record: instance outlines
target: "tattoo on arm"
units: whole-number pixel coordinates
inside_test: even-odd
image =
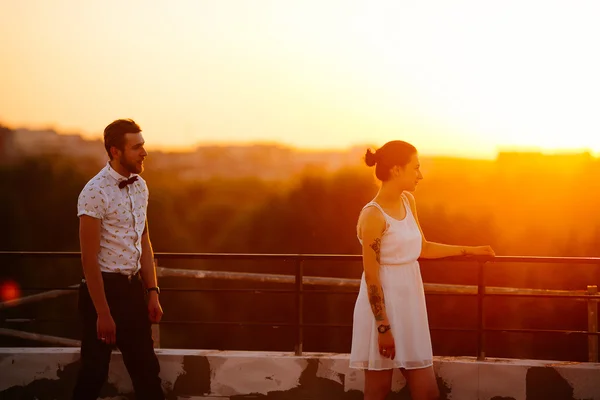
[[[380,321],[384,320],[383,312],[384,308],[384,298],[382,290],[380,290],[378,286],[373,284],[369,286],[369,299],[373,313],[375,317],[376,321]]]
[[[375,253],[377,262],[380,263],[380,256],[381,244],[381,240],[380,238],[376,238],[370,246],[373,250]]]

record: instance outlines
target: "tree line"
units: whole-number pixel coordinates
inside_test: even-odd
[[[144,175],[150,189],[149,226],[154,252],[340,254],[361,254],[354,227],[361,208],[376,194],[377,186],[370,169],[354,167],[325,174],[313,169],[287,180],[235,179],[212,179],[190,182],[173,179],[172,171],[153,169],[150,157]],[[557,174],[551,169],[528,173],[506,173],[489,164],[485,172],[479,170],[472,179],[464,160],[450,168],[436,169],[421,183],[416,193],[418,216],[428,240],[464,245],[491,244],[499,255],[600,256],[599,186],[589,179],[597,170],[595,162],[583,170]],[[23,159],[0,168],[0,220],[4,221],[0,236],[1,250],[38,251],[78,251],[77,196],[85,184],[102,166],[88,160],[50,155]],[[296,332],[293,326],[270,327],[269,322],[294,322],[296,309],[293,295],[281,293],[261,294],[176,290],[164,292],[165,324],[161,325],[162,346],[231,349],[292,350]],[[586,330],[586,303],[559,299],[491,298],[486,300],[486,327]],[[493,263],[486,267],[486,285],[580,290],[600,282],[599,268],[587,265]],[[472,297],[427,296],[435,355],[474,355],[474,334],[436,329],[476,327],[476,299]],[[587,357],[587,337],[578,336],[489,333],[487,354],[491,356],[582,360]],[[17,281],[24,296],[42,288],[71,286],[82,276],[78,259],[20,258],[2,258],[2,279]],[[78,338],[75,295],[2,311],[3,326]],[[350,325],[356,292],[325,295],[306,293],[304,303],[304,321],[309,324],[328,323]],[[294,274],[294,266],[288,263],[245,261],[202,261],[158,260],[163,267]],[[421,265],[424,281],[434,283],[477,284],[477,266],[472,262],[458,263],[433,262]],[[347,326],[327,328],[306,327],[304,350],[349,352],[350,330]],[[304,265],[305,275],[359,278],[362,271],[360,263],[309,262]],[[164,278],[160,284],[167,288],[283,288],[279,285]],[[18,325],[4,320],[24,315],[34,317],[39,321]],[[205,324],[211,322],[260,322],[266,325],[245,326]],[[0,338],[5,345],[16,345],[17,340]]]

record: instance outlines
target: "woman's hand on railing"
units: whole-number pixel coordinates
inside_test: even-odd
[[[487,245],[485,246],[468,246],[464,248],[463,255],[485,256],[494,257],[495,253],[491,246]]]

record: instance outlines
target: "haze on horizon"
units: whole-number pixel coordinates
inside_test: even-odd
[[[0,75],[0,121],[12,127],[53,128],[61,132],[76,132],[88,137],[100,137],[103,127],[115,118],[131,117],[140,123],[150,148],[180,148],[205,143],[274,142],[306,149],[343,148],[365,143],[378,145],[395,138],[415,143],[421,153],[488,158],[502,148],[537,148],[548,151],[589,149],[600,153],[600,121],[596,115],[600,106],[600,54],[595,50],[600,27],[596,22],[600,4],[592,1],[571,2],[509,1],[494,3],[460,0],[455,2],[361,1],[209,1],[145,2],[140,0],[93,2],[26,0],[0,3],[0,42],[5,56]]]

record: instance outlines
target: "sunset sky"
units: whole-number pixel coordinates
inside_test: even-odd
[[[0,2],[0,48],[2,52],[0,75],[0,122],[11,127],[53,128],[97,138],[111,120],[129,116],[141,124],[148,146],[176,148],[210,142],[276,142],[307,148],[343,148],[357,144],[379,145],[390,139],[410,140],[422,153],[490,157],[499,149],[528,146],[549,150],[587,148],[600,153],[600,23],[600,1],[454,1],[214,0],[134,0],[7,0]]]

